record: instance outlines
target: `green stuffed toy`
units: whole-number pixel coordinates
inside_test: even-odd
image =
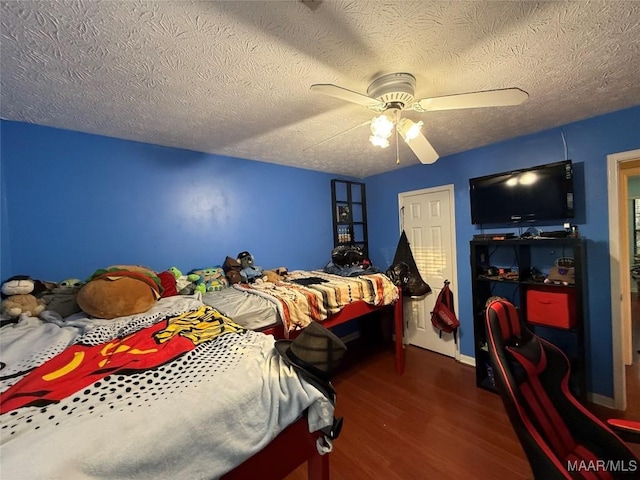
[[[75,278],[69,278],[57,283],[38,296],[40,298],[46,302],[47,310],[56,312],[64,318],[81,311],[76,299],[78,293],[83,284],[82,280]]]
[[[199,275],[195,274],[184,275],[177,267],[173,266],[167,270],[172,273],[176,279],[176,288],[179,294],[184,295],[188,295],[193,294],[196,290],[195,283],[200,277]]]
[[[195,282],[195,290],[203,293],[222,290],[230,285],[221,266],[216,266],[200,269],[195,269],[188,273],[191,275],[197,275],[197,279]]]

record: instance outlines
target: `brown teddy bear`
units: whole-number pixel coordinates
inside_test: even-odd
[[[235,258],[227,256],[223,264],[223,269],[228,280],[231,285],[236,284],[242,282],[242,278],[241,271],[243,267],[239,261]]]
[[[103,269],[97,270],[78,293],[77,298],[78,305],[86,313],[97,318],[111,319],[145,312],[149,310],[161,296],[162,292],[161,280],[154,271],[142,266],[126,265],[116,265]]]

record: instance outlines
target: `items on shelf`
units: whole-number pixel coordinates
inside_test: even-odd
[[[333,234],[334,248],[343,245],[360,245],[367,256],[368,254],[368,237],[367,228],[366,195],[364,183],[343,180],[331,179],[331,193],[333,217]]]
[[[478,387],[494,391],[491,375],[492,367],[486,347],[487,343],[484,315],[487,299],[498,296],[506,299],[516,306],[518,314],[532,331],[561,347],[572,363],[572,371],[569,383],[571,389],[577,397],[582,399],[586,396],[587,358],[585,343],[585,325],[588,321],[585,305],[586,285],[584,269],[586,264],[586,242],[584,238],[559,237],[542,239],[521,237],[516,239],[497,240],[475,239],[470,242],[476,371],[476,383]],[[561,254],[548,257],[557,252]]]
[[[343,243],[351,242],[352,241],[352,237],[348,227],[346,226],[339,226],[338,229],[338,242]]]

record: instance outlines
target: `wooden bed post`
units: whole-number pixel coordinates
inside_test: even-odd
[[[299,466],[307,462],[308,480],[330,480],[330,466],[329,453],[321,455],[318,450],[316,444],[317,439],[323,436],[322,432],[309,433],[308,421],[307,416],[303,415],[279,434],[263,449],[226,474],[222,475],[221,480],[244,480],[248,479],[279,480],[284,478]]]
[[[399,297],[394,306],[395,343],[395,365],[397,374],[400,375],[404,372],[405,364],[403,337],[404,331],[403,304],[402,288],[398,288]]]

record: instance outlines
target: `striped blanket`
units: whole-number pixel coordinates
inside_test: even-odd
[[[304,328],[312,321],[320,322],[337,313],[345,306],[353,302],[362,301],[374,306],[390,305],[398,299],[398,289],[385,274],[379,273],[354,277],[345,277],[326,273],[320,270],[306,271],[297,270],[289,273],[286,280],[275,283],[266,282],[247,285],[243,284],[240,288],[270,299],[276,303],[287,333],[297,328]]]

